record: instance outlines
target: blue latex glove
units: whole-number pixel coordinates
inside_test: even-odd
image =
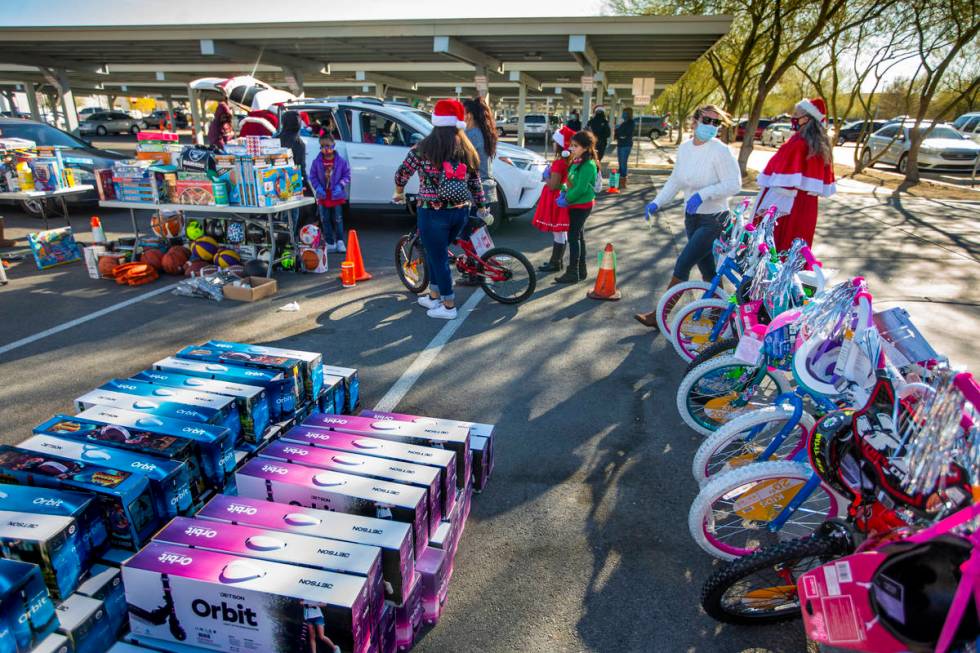
[[[550,164],[542,171],[541,181],[546,182],[549,180],[551,171],[551,166]]]
[[[703,202],[703,200],[699,193],[695,193],[688,199],[685,208],[686,213],[690,214],[694,214]]]
[[[648,217],[660,210],[657,202],[649,202],[646,207],[646,213],[647,217]]]
[[[567,200],[565,191],[562,191],[556,200],[556,205],[560,208],[567,208],[569,205]]]
[[[334,199],[338,198],[342,196],[344,192],[343,185],[339,184],[331,188],[331,194]]]

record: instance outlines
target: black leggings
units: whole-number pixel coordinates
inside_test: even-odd
[[[592,208],[569,208],[569,228],[568,232],[569,250],[570,255],[569,264],[570,269],[578,269],[584,276],[586,269],[586,253],[584,233],[584,229],[585,223],[591,212]]]

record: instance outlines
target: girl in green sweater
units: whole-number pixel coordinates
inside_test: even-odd
[[[569,228],[568,235],[570,258],[568,267],[565,273],[553,281],[556,283],[574,283],[586,279],[587,275],[584,230],[585,223],[590,214],[595,201],[595,184],[598,174],[598,158],[595,146],[595,137],[589,131],[580,131],[571,138],[570,149],[572,160],[566,184],[556,201],[559,207],[567,207],[569,214]]]

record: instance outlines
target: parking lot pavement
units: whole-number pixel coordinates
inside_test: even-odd
[[[443,619],[416,647],[422,653],[466,651],[683,651],[796,653],[804,647],[800,623],[753,629],[721,626],[700,613],[700,585],[715,565],[692,544],[685,518],[697,486],[687,470],[701,438],[681,424],[673,400],[684,368],[667,343],[635,323],[630,315],[651,307],[683,242],[679,208],[666,209],[648,232],[640,215],[654,191],[638,178],[627,193],[603,197],[589,221],[588,254],[591,268],[606,241],[616,244],[621,302],[597,302],[584,298],[588,285],[554,286],[543,276],[533,299],[516,308],[481,300],[398,406],[401,410],[498,424],[497,465],[488,489],[477,497],[458,556]],[[0,413],[5,443],[23,439],[39,420],[54,412],[71,410],[71,399],[105,379],[131,374],[188,343],[218,338],[323,350],[326,361],[361,368],[363,406],[374,406],[446,323],[428,319],[400,287],[393,269],[393,244],[407,224],[394,216],[354,216],[372,280],[345,291],[333,276],[279,274],[280,294],[254,304],[216,303],[162,294],[0,355]],[[980,243],[972,226],[977,205],[847,195],[823,203],[815,251],[829,267],[867,275],[878,306],[905,304],[933,345],[974,370],[980,360],[970,337],[980,315]],[[11,271],[11,284],[0,289],[0,345],[114,304],[133,291],[86,279],[78,264],[43,273],[21,271],[25,262]],[[526,252],[536,265],[546,258],[551,239],[533,230],[526,215],[507,226],[495,240]],[[8,211],[8,230],[20,238],[32,222]],[[121,230],[129,214],[103,214],[111,231]],[[291,300],[301,304],[298,314],[274,311]]]

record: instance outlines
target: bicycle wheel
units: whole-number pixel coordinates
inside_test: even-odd
[[[429,281],[429,271],[425,259],[425,253],[420,239],[414,234],[408,234],[401,237],[398,241],[395,248],[395,265],[400,280],[407,289],[416,294],[420,293],[428,287]]]
[[[715,342],[710,338],[719,320],[727,318],[730,322],[722,326],[718,334],[718,340],[733,337],[735,331],[731,321],[735,314],[729,312],[730,305],[727,299],[708,298],[693,302],[673,312],[674,318],[670,326],[670,340],[677,354],[683,359],[688,361],[692,360],[705,348]]]
[[[697,356],[689,363],[686,371],[689,372],[699,365],[718,356],[734,353],[739,341],[737,337],[721,338],[702,349],[701,349]]]
[[[666,336],[670,334],[669,328],[676,310],[682,308],[691,302],[706,298],[711,283],[703,281],[687,281],[668,288],[661,296],[656,307],[656,318],[660,332]],[[728,296],[720,286],[715,292],[715,296],[720,299],[724,299]]]
[[[714,358],[695,368],[683,378],[677,392],[676,404],[683,421],[697,432],[705,436],[710,435],[724,424],[742,414],[764,407],[773,405],[777,396],[790,390],[789,382],[780,371],[767,369],[763,371],[761,381],[755,382],[759,374],[758,368],[737,359],[732,354]],[[748,401],[740,407],[732,406],[732,401],[748,396]]]
[[[497,301],[506,304],[517,304],[530,297],[536,286],[536,274],[531,264],[524,255],[512,249],[501,247],[494,247],[482,255],[481,259],[483,264],[479,274],[481,285],[486,294]]]
[[[717,621],[742,625],[768,624],[800,617],[800,603],[797,591],[797,579],[805,573],[848,552],[851,548],[846,539],[836,534],[819,533],[811,537],[789,541],[765,548],[726,564],[714,572],[703,585],[701,603],[706,613]]]
[[[770,406],[741,415],[722,426],[703,442],[693,459],[692,472],[699,485],[703,485],[714,476],[753,462],[761,462],[760,456],[770,444],[775,436],[790,422],[794,413],[793,409],[782,406]],[[803,440],[812,429],[815,422],[814,417],[803,411],[798,422],[767,460],[784,460],[789,458],[802,446]]]
[[[842,516],[846,506],[829,487],[821,483],[804,499],[777,531],[770,530],[769,526],[802,489],[814,473],[807,464],[789,461],[751,463],[711,479],[702,489],[691,506],[688,522],[690,533],[700,547],[712,556],[728,560],[747,555],[763,547],[810,535],[825,521]]]

